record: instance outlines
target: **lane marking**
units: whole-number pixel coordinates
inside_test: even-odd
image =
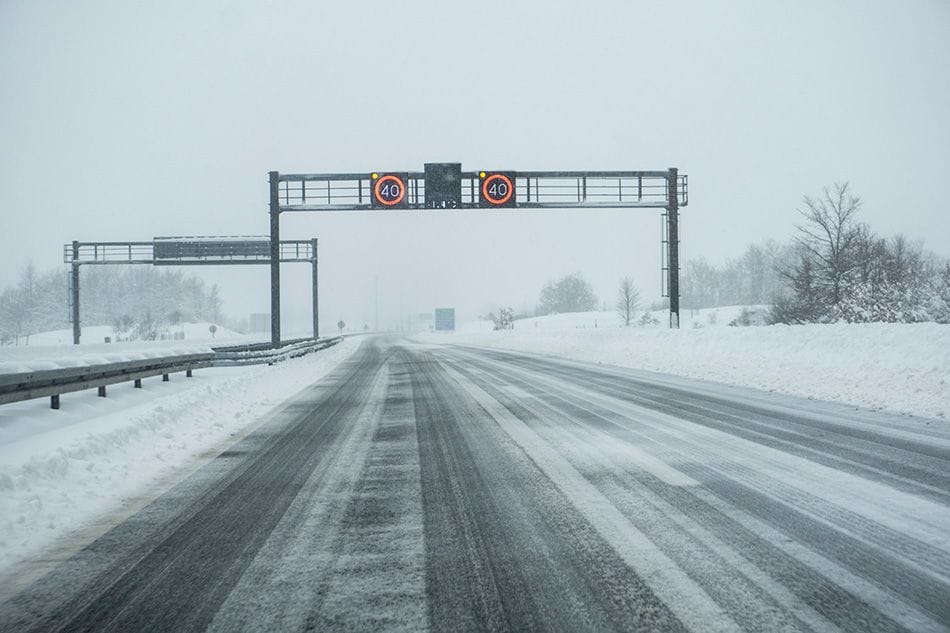
[[[604,408],[620,416],[631,417],[636,412],[636,420],[662,434],[674,438],[682,456],[704,464],[712,470],[729,479],[750,482],[753,486],[797,508],[805,508],[799,503],[782,496],[782,487],[795,489],[820,501],[861,516],[882,526],[946,551],[950,546],[945,527],[950,519],[950,511],[946,506],[897,488],[890,484],[824,465],[814,460],[749,440],[745,438],[639,405],[622,402],[614,396],[581,390],[566,380],[540,376],[519,368],[509,368],[512,374],[532,378],[538,384],[549,384],[553,395],[566,401],[572,396],[571,404],[576,406],[576,399]],[[831,522],[838,529],[864,541],[849,525]],[[756,478],[744,477],[734,471],[743,467],[757,470]],[[926,488],[927,484],[915,483]]]
[[[948,633],[950,627],[937,621],[919,606],[832,560],[808,546],[793,539],[783,532],[735,505],[721,499],[707,490],[700,490],[695,493],[701,500],[738,523],[747,530],[759,536],[784,553],[808,567],[831,582],[869,605],[908,630]]]
[[[790,539],[787,535],[700,487],[692,493],[752,532],[758,534],[784,552],[846,591],[865,601],[879,611],[911,630],[950,632],[950,627],[936,621],[919,606],[888,590],[881,588],[807,546]],[[565,381],[558,384],[562,399],[567,392],[598,404],[621,416],[633,410],[642,409],[640,421],[660,430],[677,444],[689,446],[690,455],[727,479],[744,482],[754,488],[763,486],[762,479],[751,479],[733,471],[728,465],[741,464],[733,456],[739,447],[734,445],[728,450],[722,436],[739,439],[717,430],[689,427],[690,423],[668,415],[617,401],[612,402],[609,396],[582,393]],[[886,549],[855,534],[845,526],[834,525],[808,511],[797,502],[784,502],[839,531],[843,530],[853,538],[877,549]],[[792,456],[764,446],[757,447],[766,454],[756,456],[756,464],[766,460],[779,461]],[[532,378],[537,382],[542,378],[527,371],[508,367],[513,374]],[[904,559],[924,574],[933,573],[916,564],[912,559]],[[712,465],[717,459],[726,459],[726,464]],[[491,372],[499,380],[506,378],[498,372]],[[787,483],[786,476],[775,481]],[[801,468],[792,472],[802,476]],[[747,440],[740,440],[739,445],[746,445]],[[768,495],[777,498],[774,491]],[[551,385],[554,390],[555,384],[552,379]],[[717,445],[723,449],[716,451]]]
[[[670,486],[681,487],[691,487],[701,485],[696,480],[653,455],[630,443],[618,439],[603,431],[587,426],[584,430],[599,441],[608,452],[610,457],[620,460],[626,465],[632,462],[648,473],[654,476]],[[516,385],[506,384],[498,388],[516,398],[523,399],[536,399],[533,395]],[[593,417],[603,417],[595,412],[589,410],[585,407],[577,407],[589,412]]]
[[[640,531],[595,487],[562,456],[532,430],[490,395],[457,371],[443,365],[447,374],[455,380],[465,392],[488,412],[498,424],[528,455],[634,572],[638,574],[686,627],[694,631],[737,632],[741,630],[737,623],[715,603],[707,593]]]

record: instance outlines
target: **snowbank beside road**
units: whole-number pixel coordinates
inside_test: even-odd
[[[172,339],[153,342],[154,345],[166,345],[177,342],[217,344],[226,344],[231,341],[242,342],[254,336],[237,333],[217,324],[213,335],[208,328],[213,324],[206,322],[186,323],[167,327],[167,334],[171,335],[176,333],[184,337],[179,342]],[[72,329],[61,329],[33,334],[20,340],[19,344],[0,348],[4,351],[11,349],[18,349],[36,347],[72,346]],[[116,342],[116,332],[112,326],[102,325],[86,325],[82,328],[81,345],[103,345],[107,336],[113,341],[112,345],[122,345]],[[264,340],[268,334],[260,333],[255,337]],[[131,344],[141,345],[142,341],[135,341]]]
[[[579,360],[668,373],[813,398],[928,417],[950,418],[950,326],[929,323],[915,324],[849,324],[747,327],[726,327],[733,314],[726,310],[719,318],[698,314],[693,322],[709,325],[672,330],[659,327],[616,327],[617,317],[605,312],[597,328],[592,327],[592,313],[582,317],[583,327],[575,323],[579,320],[562,314],[550,319],[566,324],[555,328],[543,318],[517,322],[511,331],[480,331],[478,326],[452,334],[428,334],[419,336],[428,342],[456,343],[542,353]]]
[[[223,445],[257,424],[270,409],[331,371],[360,345],[359,337],[305,357],[271,366],[262,365],[237,368],[213,368],[198,370],[190,380],[176,375],[168,382],[145,379],[141,390],[129,384],[112,386],[106,399],[98,398],[94,390],[64,395],[61,410],[51,410],[46,399],[0,406],[0,571],[43,550],[52,542],[108,512],[120,511],[134,498],[145,493],[153,483],[182,470],[202,454]]]

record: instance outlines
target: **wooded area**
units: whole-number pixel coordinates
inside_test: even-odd
[[[161,271],[145,267],[119,268],[87,266],[82,269],[82,320],[84,324],[109,325],[130,337],[145,340],[155,340],[164,327],[184,322],[220,320],[222,302],[216,285],[208,286],[198,278],[178,271]],[[0,291],[0,345],[27,343],[30,334],[70,327],[68,300],[68,275],[66,269],[40,273],[31,262],[21,268],[18,283]]]

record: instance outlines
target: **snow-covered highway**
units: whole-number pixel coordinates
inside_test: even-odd
[[[950,436],[946,423],[911,425],[891,414],[694,380],[513,352],[372,337],[336,370],[269,415],[265,423],[160,497],[0,605],[0,631],[195,631],[372,630],[495,631],[945,631],[950,630]]]

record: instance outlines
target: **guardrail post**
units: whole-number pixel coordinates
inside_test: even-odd
[[[311,293],[313,301],[313,338],[320,338],[320,295],[317,277],[317,238],[313,238],[310,242],[313,249],[313,258],[310,263],[313,264],[313,289]]]
[[[667,177],[667,205],[668,241],[667,245],[668,253],[668,285],[670,304],[670,328],[680,328],[679,283],[678,230],[678,168],[670,168]]]
[[[72,241],[72,267],[71,271],[72,313],[73,339],[74,346],[80,343],[81,330],[80,323],[80,311],[79,272],[80,268],[79,259],[79,241]]]
[[[276,348],[280,345],[280,253],[279,230],[279,173],[272,170],[269,174],[270,198],[270,261],[271,283],[271,345]]]

